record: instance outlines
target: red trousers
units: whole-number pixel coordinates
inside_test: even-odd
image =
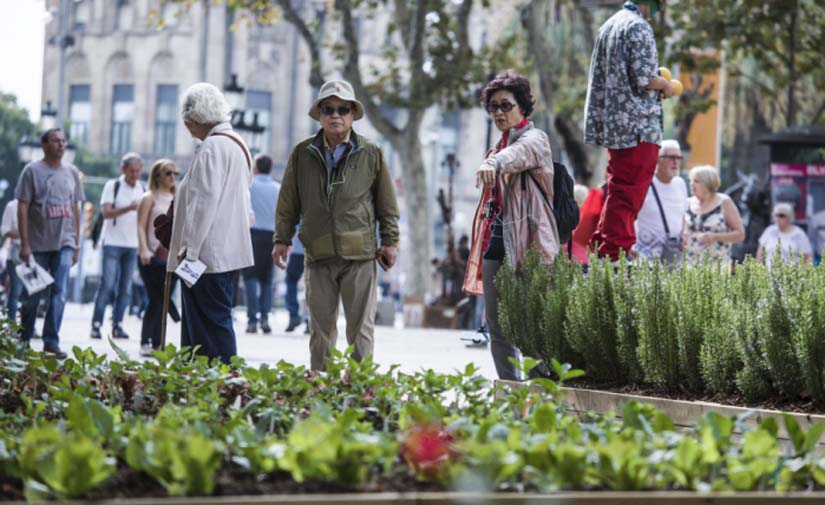
[[[624,149],[608,149],[609,157],[607,168],[607,183],[606,198],[597,227],[590,240],[594,248],[598,243],[598,253],[600,257],[608,257],[612,260],[618,260],[620,249],[629,254],[636,240],[635,231],[635,221],[645,199],[653,178],[658,159],[659,147],[655,144],[642,142],[635,147]]]

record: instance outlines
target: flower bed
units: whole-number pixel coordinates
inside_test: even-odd
[[[587,273],[561,256],[548,272],[536,251],[531,251],[518,276],[505,265],[497,280],[501,298],[499,314],[504,333],[511,336],[524,353],[546,362],[555,358],[586,370],[593,383],[650,386],[662,392],[696,398],[737,395],[751,405],[813,404],[821,409],[825,403],[825,269],[810,265],[785,265],[777,260],[772,271],[751,260],[737,266],[733,276],[725,264],[709,263],[670,270],[659,264],[636,264],[631,267],[623,259],[617,267],[594,258]]]
[[[533,381],[538,389],[512,388],[500,399],[494,399],[495,389],[470,366],[458,373],[444,376],[428,370],[407,375],[394,368],[381,372],[370,360],[360,364],[336,355],[323,376],[287,363],[254,368],[236,360],[232,366],[209,364],[170,347],[156,354],[156,361],[139,363],[122,354],[113,362],[89,350],[73,349],[72,357],[61,363],[29,351],[16,351],[9,336],[0,340],[0,496],[7,499],[84,498],[320,493],[446,491],[506,492],[493,498],[498,502],[531,498],[523,494],[569,491],[761,491],[816,490],[825,486],[825,461],[817,446],[825,426],[820,424],[804,430],[791,417],[782,420],[793,441],[789,450],[781,450],[777,439],[780,423],[768,418],[755,428],[743,426],[743,437],[732,436],[738,420],[710,413],[692,427],[678,430],[668,415],[632,401],[622,406],[621,421],[612,415],[585,417],[569,413],[560,384],[580,373],[553,363],[559,382],[543,379]],[[449,503],[456,495],[442,495],[432,503]],[[254,499],[231,498],[229,503],[248,503]],[[296,497],[295,502],[315,500],[311,497]]]

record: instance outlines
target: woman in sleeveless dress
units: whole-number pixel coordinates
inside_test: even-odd
[[[720,184],[718,172],[714,167],[707,165],[694,167],[690,172],[690,184],[692,195],[689,200],[689,208],[685,215],[684,253],[688,264],[697,264],[706,258],[712,261],[721,261],[727,263],[731,261],[731,246],[744,240],[745,236],[744,228],[738,208],[728,196],[717,192]]]
[[[138,210],[139,272],[146,288],[149,300],[143,320],[140,355],[147,357],[152,355],[152,351],[159,348],[163,313],[163,289],[168,251],[155,237],[153,224],[156,217],[166,213],[174,197],[178,172],[174,163],[168,159],[160,159],[151,166],[149,178],[149,188],[141,200]],[[178,277],[172,276],[171,292]]]

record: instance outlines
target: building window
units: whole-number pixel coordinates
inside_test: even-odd
[[[129,4],[129,0],[117,0],[116,3],[115,30],[129,30],[132,26],[132,8]]]
[[[154,151],[157,154],[173,154],[175,151],[175,130],[177,119],[177,106],[178,86],[159,84],[157,87],[157,91],[155,115],[155,128]]]
[[[70,129],[69,134],[71,139],[76,143],[87,145],[88,141],[88,133],[91,116],[90,85],[82,84],[84,85],[71,85],[69,91],[69,111]]]
[[[270,144],[272,133],[271,126],[272,92],[253,90],[249,89],[246,95],[246,110],[245,121],[250,125],[256,112],[258,115],[258,123],[265,128],[261,136],[260,145],[260,153],[271,154],[270,149]]]
[[[131,150],[131,134],[132,124],[134,117],[134,89],[133,85],[114,85],[113,89],[112,110],[111,141],[111,147],[110,152],[115,155],[120,155]]]
[[[74,5],[74,17],[72,30],[76,31],[84,31],[89,21],[90,15],[90,0],[75,0]]]

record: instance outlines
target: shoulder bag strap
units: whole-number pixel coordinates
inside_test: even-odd
[[[651,189],[656,200],[657,204],[667,237],[670,238],[670,233],[668,225],[660,199],[657,191],[655,185],[655,183],[651,182]]]
[[[234,142],[240,147],[244,154],[247,161],[248,167],[251,171],[252,165],[250,156],[247,150],[239,140],[234,136],[224,132],[215,132],[211,135],[218,135],[226,137],[230,139]]]
[[[120,187],[120,179],[116,179],[115,181],[113,198],[112,205],[112,209],[116,209],[116,200]],[[116,217],[112,219],[112,225],[115,226],[117,221]]]

